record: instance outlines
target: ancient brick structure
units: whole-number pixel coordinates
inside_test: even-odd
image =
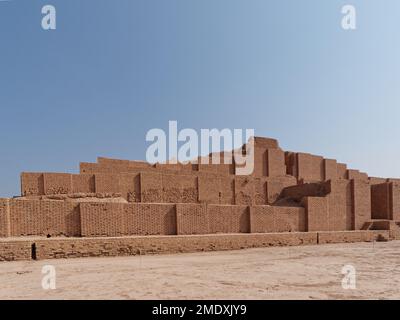
[[[275,139],[255,137],[254,142],[254,172],[248,176],[235,175],[236,165],[232,153],[219,154],[222,162],[224,157],[231,157],[231,163],[205,164],[198,161],[188,164],[159,164],[151,165],[145,162],[99,158],[97,163],[81,163],[79,174],[55,173],[21,173],[21,196],[10,199],[0,199],[0,257],[3,249],[11,257],[17,257],[20,251],[24,256],[30,252],[23,240],[15,242],[15,237],[33,236],[53,238],[50,247],[57,243],[68,246],[72,243],[57,237],[69,237],[79,244],[86,240],[100,251],[102,240],[111,237],[127,238],[126,243],[151,243],[151,238],[166,246],[170,241],[176,252],[178,243],[194,241],[192,236],[203,236],[201,244],[214,235],[261,234],[270,233],[274,242],[281,233],[283,244],[289,233],[295,234],[306,233],[320,233],[324,235],[320,243],[347,241],[351,239],[375,239],[377,235],[366,235],[350,231],[386,230],[392,235],[400,235],[400,180],[371,177],[336,161],[311,154],[283,151]],[[176,236],[181,240],[161,240],[154,236]],[[136,236],[150,237],[143,242],[131,240]],[[46,257],[53,255],[47,249],[43,249]],[[248,247],[254,245],[236,244],[231,246]],[[115,240],[119,247],[125,240]],[[46,240],[40,240],[42,248]],[[198,241],[195,250],[200,250]],[[296,243],[303,237],[298,235]],[[236,239],[257,239],[244,237]],[[14,254],[12,248],[17,248]]]

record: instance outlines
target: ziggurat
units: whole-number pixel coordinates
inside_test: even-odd
[[[232,164],[159,164],[151,165],[145,162],[99,158],[97,163],[80,163],[80,174],[58,173],[21,173],[21,196],[10,199],[0,199],[0,260],[12,260],[122,255],[235,249],[277,245],[292,245],[400,239],[400,179],[370,177],[365,173],[350,169],[334,160],[304,153],[283,151],[275,139],[255,137],[254,142],[254,173],[250,176],[237,176],[234,160]]]

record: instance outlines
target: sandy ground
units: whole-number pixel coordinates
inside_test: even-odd
[[[104,258],[91,258],[0,263],[0,298],[5,299],[389,299],[400,298],[400,240],[390,242],[343,244],[294,247],[280,247],[219,252],[184,254]],[[43,290],[42,285],[42,269],[43,265],[54,265],[56,272],[56,290]],[[344,265],[354,265],[356,272],[356,289],[342,289],[342,280],[344,276],[341,272]]]

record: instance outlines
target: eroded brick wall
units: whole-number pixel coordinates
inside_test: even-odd
[[[272,233],[268,234],[261,234],[201,235],[179,236],[170,237],[166,236],[148,237],[95,238],[69,239],[56,239],[40,240],[36,241],[37,255],[37,259],[68,258],[135,255],[163,253],[173,253],[196,252],[223,250],[235,250],[247,248],[278,246],[289,246],[317,244],[317,233]]]
[[[313,155],[304,153],[297,153],[297,161],[298,179],[302,180],[306,182],[324,181],[324,161],[323,157]]]
[[[44,186],[43,173],[27,173],[23,172],[25,173],[21,173],[21,196],[38,195],[43,195],[44,193]]]

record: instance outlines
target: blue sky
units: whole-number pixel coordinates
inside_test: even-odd
[[[146,132],[153,128],[168,128],[168,120],[177,120],[179,128],[254,128],[257,135],[277,138],[285,150],[309,152],[337,159],[374,176],[400,177],[399,159],[400,117],[400,46],[399,41],[400,19],[400,2],[396,0],[330,1],[308,0],[67,0],[14,0],[0,3],[0,97],[1,119],[0,196],[10,196],[19,194],[19,172],[26,171],[78,172],[79,161],[95,161],[98,155],[128,159],[144,159],[148,144],[145,140]],[[48,3],[57,8],[57,31],[44,31],[41,27],[41,7]],[[341,7],[346,4],[355,5],[357,12],[357,30],[346,31],[341,28]]]

